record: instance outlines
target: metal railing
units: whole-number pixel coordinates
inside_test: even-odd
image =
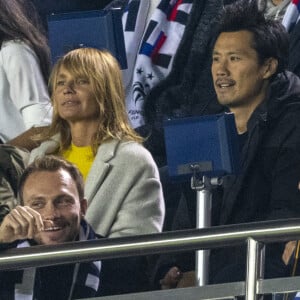
[[[258,294],[273,292],[294,291],[300,288],[300,278],[292,278],[281,279],[280,282],[285,284],[286,288],[279,284],[272,286],[272,280],[276,283],[276,279],[264,280],[259,279],[258,269],[261,245],[265,243],[294,240],[300,238],[300,219],[283,220],[243,224],[214,227],[208,228],[169,232],[158,234],[136,236],[67,243],[18,249],[11,249],[1,253],[0,258],[0,270],[13,270],[31,267],[45,266],[104,259],[110,259],[118,257],[125,257],[194,250],[233,246],[244,243],[248,243],[247,258],[247,272],[245,282],[236,283],[236,290],[231,284],[217,285],[219,288],[208,286],[194,288],[203,290],[200,297],[198,290],[196,293],[197,297],[203,299],[204,295],[210,298],[220,298],[221,294],[226,298],[239,295],[245,295],[247,299],[255,299]],[[169,296],[177,291],[157,291],[151,293],[151,297],[147,298],[148,293],[140,293],[133,299],[168,299]],[[223,287],[224,291],[220,292],[219,286]],[[226,286],[230,288],[230,293],[226,291]],[[186,294],[191,290],[183,289]],[[171,298],[176,299],[175,293]],[[123,299],[119,295],[117,299]],[[211,293],[206,294],[210,289]],[[155,294],[159,298],[154,298]],[[186,299],[195,299],[191,297]]]

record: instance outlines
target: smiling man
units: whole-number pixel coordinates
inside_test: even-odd
[[[214,225],[225,225],[291,218],[300,216],[300,194],[297,188],[300,177],[300,82],[298,77],[286,70],[288,59],[288,35],[281,23],[273,20],[267,20],[257,6],[257,1],[240,0],[225,8],[213,49],[211,70],[218,101],[234,114],[236,125],[239,135],[241,166],[241,173],[223,188],[221,197],[214,197],[216,203]],[[245,249],[237,248],[218,249],[211,252],[211,277],[213,282],[219,282],[241,280],[245,278]],[[284,276],[290,275],[290,270],[284,264],[281,258],[285,244],[279,244],[266,245],[265,278]]]
[[[225,6],[213,47],[211,70],[218,101],[234,114],[236,125],[239,135],[241,170],[237,176],[228,180],[224,178],[225,186],[213,191],[212,208],[212,225],[215,226],[300,217],[300,194],[298,188],[300,177],[300,81],[296,75],[286,71],[288,56],[288,34],[279,22],[265,19],[263,13],[258,10],[257,1],[241,0]],[[219,283],[245,280],[246,262],[246,247],[241,245],[233,248],[211,249],[209,283]],[[287,276],[291,270],[284,263],[281,258],[284,248],[284,243],[266,245],[265,258],[265,278]],[[167,273],[158,275],[162,289],[176,286],[182,277],[182,272],[193,270],[195,264],[194,257],[185,255],[176,259]],[[177,228],[196,227],[196,201],[191,201],[195,196],[195,192],[188,186],[179,206],[177,216]],[[183,220],[189,220],[190,224],[179,224]],[[162,270],[167,263],[163,262],[158,270]],[[187,257],[193,258],[187,264]]]
[[[36,160],[26,168],[20,180],[19,189],[20,201],[22,205],[15,208],[5,217],[0,227],[0,249],[6,249],[14,247],[18,248],[39,245],[52,245],[79,240],[81,241],[97,238],[90,226],[84,220],[87,204],[86,200],[83,195],[83,179],[78,169],[71,164],[57,157],[51,156],[46,156]],[[100,261],[59,266],[43,267],[35,269],[27,269],[23,271],[4,271],[0,273],[0,299],[74,299],[93,297],[99,289]]]

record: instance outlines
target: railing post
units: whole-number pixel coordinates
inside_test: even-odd
[[[247,268],[246,272],[245,293],[245,300],[254,300],[258,299],[257,290],[257,285],[258,279],[262,278],[263,274],[264,256],[264,248],[263,244],[258,242],[251,238],[247,238]]]
[[[206,228],[210,226],[211,222],[211,211],[212,199],[210,190],[205,190],[197,191],[197,218],[196,222],[197,228]],[[198,286],[203,286],[208,284],[208,280],[209,260],[210,250],[196,250],[196,282]]]
[[[222,185],[222,179],[218,178],[210,178],[203,176],[201,180],[197,176],[197,171],[198,165],[192,166],[194,174],[191,180],[191,188],[197,190],[197,208],[196,225],[198,229],[207,228],[211,226],[211,220],[212,198],[212,192],[211,192],[214,187]],[[196,282],[198,286],[203,286],[208,284],[209,274],[209,260],[210,250],[200,250],[196,251],[196,264],[195,268],[196,272]]]

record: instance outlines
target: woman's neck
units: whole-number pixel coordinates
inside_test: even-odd
[[[94,136],[97,130],[97,125],[94,123],[87,123],[89,124],[84,123],[84,124],[80,122],[81,123],[70,124],[71,134],[72,138],[72,142],[74,145],[79,147],[92,145]]]

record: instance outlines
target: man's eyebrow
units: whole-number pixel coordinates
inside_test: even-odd
[[[66,197],[70,197],[70,195],[69,194],[61,193],[63,194],[59,194],[54,197],[56,199],[65,198]]]
[[[37,195],[33,195],[28,199],[35,199],[33,200],[40,199],[44,199],[44,197],[42,196]]]
[[[66,198],[69,199],[73,199],[75,201],[73,196],[68,194],[63,193],[63,194],[56,195],[54,198],[54,201],[66,199]]]
[[[243,50],[237,49],[235,50],[229,51],[224,54],[228,55],[237,54],[242,54],[246,52]],[[213,50],[213,54],[217,55],[221,55],[222,54],[218,51],[216,50]]]
[[[37,200],[44,201],[45,199],[45,198],[41,196],[36,196],[35,195],[31,196],[28,200],[27,198],[26,202],[30,202],[37,201]]]
[[[221,53],[217,51],[213,52],[212,54],[212,58],[223,57],[227,57],[229,60],[231,56],[232,57],[238,57],[242,59],[248,58],[252,56],[251,55],[249,52],[242,50],[236,50],[232,51],[229,51],[225,53]]]

